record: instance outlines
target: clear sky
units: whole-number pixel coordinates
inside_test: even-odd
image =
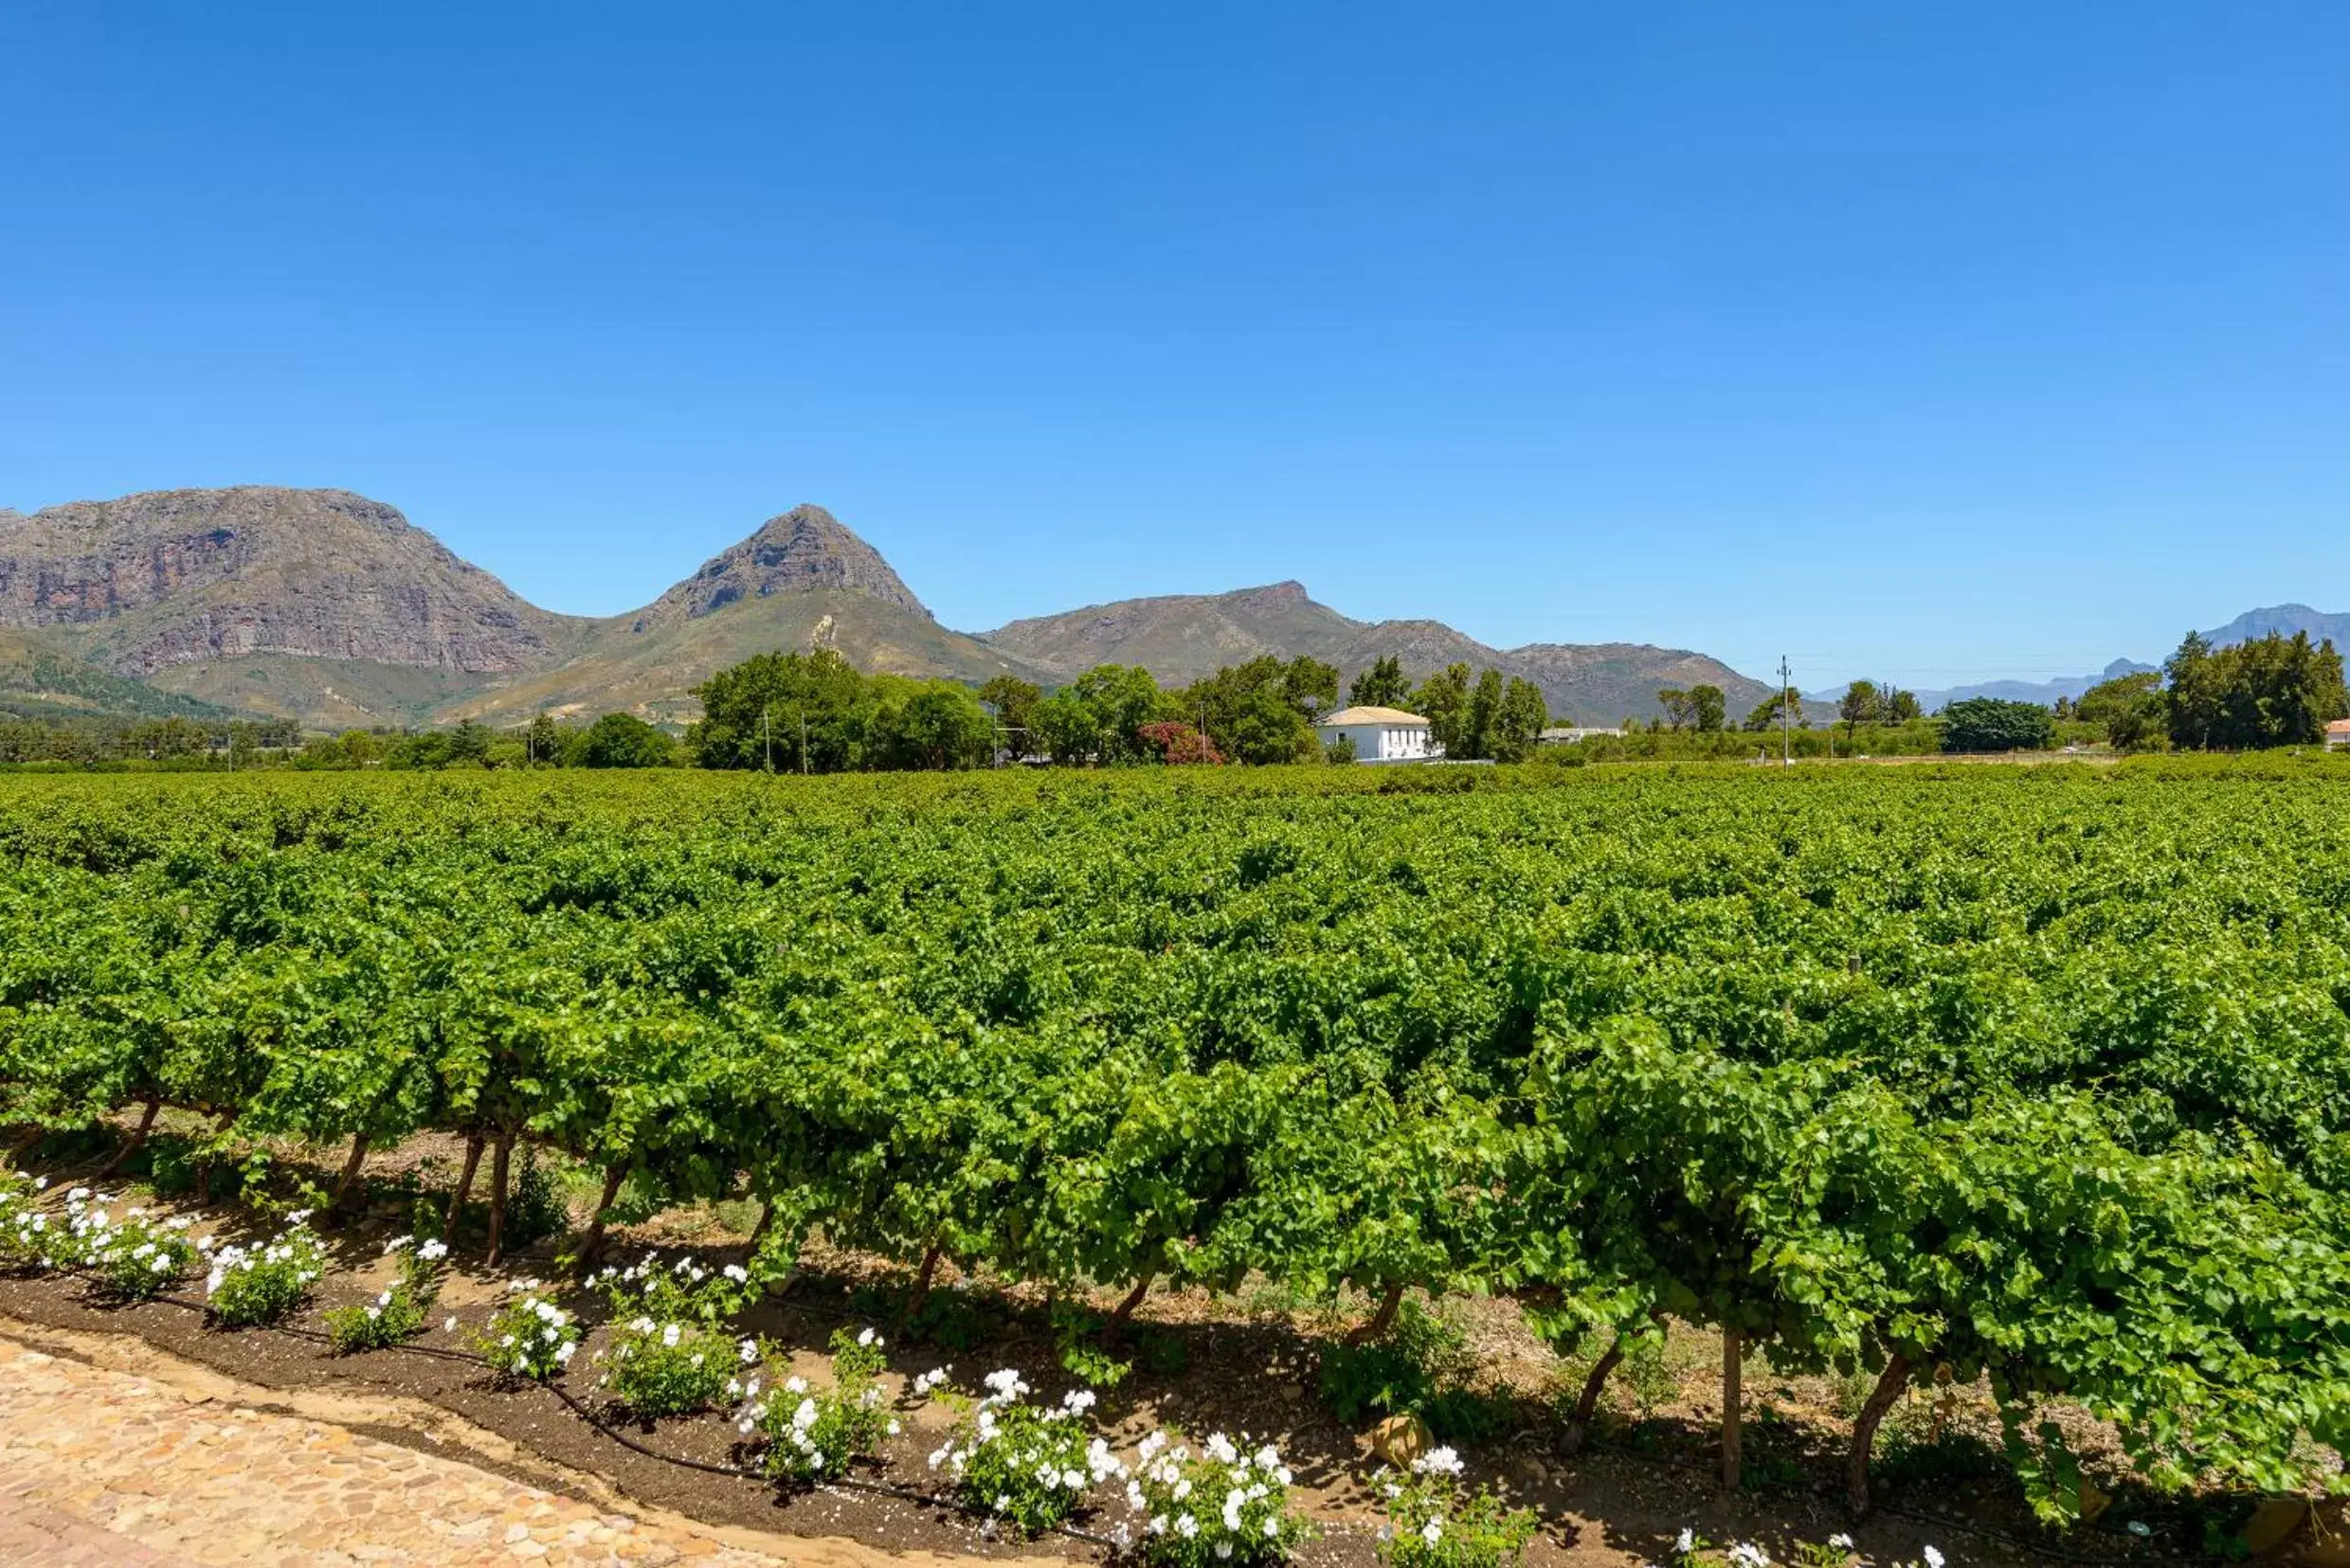
[[[1758,675],[1789,651],[1806,687],[1862,673],[1938,687],[1963,677],[2075,674],[2282,600],[2350,609],[2350,4],[1238,4],[347,5],[9,0],[0,9],[0,506],[236,482],[347,486],[388,501],[538,603],[577,613],[628,609],[791,503],[818,500],[877,545],[947,623],[970,628],[1135,593],[1210,591],[1294,576],[1353,616],[1438,616],[1487,641],[1634,640],[1700,647]]]

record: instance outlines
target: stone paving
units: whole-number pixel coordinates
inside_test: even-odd
[[[0,1335],[0,1563],[63,1568],[292,1568],[298,1565],[642,1565],[692,1562],[699,1568],[867,1567],[893,1559],[846,1541],[812,1541],[782,1557],[728,1543],[683,1522],[660,1522],[612,1511],[462,1463],[352,1433],[331,1423],[266,1412],[38,1350]]]

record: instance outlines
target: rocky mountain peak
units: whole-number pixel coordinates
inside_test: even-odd
[[[742,600],[799,590],[831,588],[860,594],[931,619],[931,613],[874,548],[822,507],[804,503],[767,521],[752,534],[704,564],[693,576],[672,587],[639,619],[642,627],[682,615],[696,619]]]
[[[150,492],[109,501],[75,502],[0,521],[0,628],[59,630],[88,657],[118,674],[143,676],[184,663],[261,654],[290,654],[494,675],[548,659],[564,619],[529,605],[490,574],[461,560],[391,507],[347,491],[241,486],[223,489]]]

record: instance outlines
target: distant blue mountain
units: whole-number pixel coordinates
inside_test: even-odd
[[[1943,690],[1916,692],[1922,709],[1930,713],[1952,702],[1981,696],[2048,705],[2062,697],[2077,699],[2095,685],[2125,675],[2158,670],[2160,666],[2124,658],[2112,661],[2101,674],[2033,682],[2007,679],[1962,685]],[[2201,634],[2213,646],[2229,646],[2274,634],[2289,637],[2305,631],[2314,642],[2329,640],[2350,657],[2350,613],[2326,613],[2297,604],[2250,610],[2222,626]],[[1842,696],[1841,690],[1807,694],[1807,699],[1834,703]]]
[[[2305,631],[2314,642],[2331,639],[2340,649],[2350,650],[2350,613],[2325,613],[2296,604],[2249,611],[2221,627],[2203,633],[2207,640],[2220,647],[2278,634],[2288,638]]]

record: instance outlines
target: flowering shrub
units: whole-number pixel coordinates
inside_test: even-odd
[[[46,1178],[36,1179],[22,1171],[0,1176],[0,1267],[43,1268],[49,1266],[49,1218],[36,1207],[39,1194],[46,1188]]]
[[[474,1346],[497,1372],[540,1381],[550,1380],[567,1367],[576,1353],[581,1335],[573,1318],[523,1284],[509,1288],[517,1293],[475,1337]]]
[[[138,1208],[128,1209],[119,1224],[108,1224],[105,1210],[97,1208],[86,1215],[87,1229],[81,1229],[84,1219],[76,1217],[80,1257],[84,1267],[95,1272],[103,1290],[129,1300],[146,1301],[165,1291],[193,1270],[200,1253],[186,1235],[190,1222],[184,1218],[157,1219]]]
[[[1773,1560],[1764,1547],[1743,1541],[1720,1550],[1687,1526],[1679,1534],[1670,1559],[1672,1568],[1771,1568]],[[1852,1537],[1836,1533],[1823,1544],[1798,1543],[1795,1548],[1797,1568],[1852,1568],[1860,1561]],[[1943,1568],[1943,1554],[1927,1544],[1919,1562],[1895,1564],[1892,1568]]]
[[[1438,1447],[1412,1461],[1409,1477],[1386,1484],[1388,1525],[1383,1532],[1383,1555],[1397,1568],[1500,1568],[1516,1562],[1537,1530],[1536,1515],[1529,1509],[1508,1510],[1489,1487],[1464,1496],[1458,1482],[1464,1467],[1451,1447]]]
[[[330,1309],[325,1315],[328,1331],[336,1351],[347,1354],[388,1347],[412,1337],[423,1328],[427,1314],[439,1293],[447,1246],[436,1238],[418,1243],[413,1235],[394,1238],[384,1251],[401,1255],[399,1278],[371,1305]]]
[[[885,1411],[878,1377],[884,1363],[882,1342],[869,1326],[853,1336],[845,1329],[836,1330],[831,1342],[834,1388],[812,1393],[804,1379],[791,1377],[762,1399],[757,1378],[750,1379],[737,1425],[745,1434],[756,1431],[768,1441],[763,1467],[769,1477],[805,1482],[841,1475],[853,1459],[874,1453],[883,1437],[896,1434],[900,1424]],[[744,1346],[755,1352],[756,1346],[747,1340]]]
[[[231,1245],[214,1251],[208,1237],[198,1249],[209,1255],[211,1267],[208,1282],[208,1304],[217,1322],[229,1326],[273,1324],[299,1306],[324,1270],[324,1249],[318,1237],[305,1226],[310,1211],[298,1210],[287,1215],[290,1228],[259,1250]]]
[[[1308,1523],[1289,1508],[1290,1471],[1271,1444],[1248,1453],[1220,1432],[1211,1435],[1196,1457],[1177,1435],[1159,1431],[1144,1440],[1139,1449],[1136,1478],[1128,1488],[1128,1504],[1144,1516],[1140,1545],[1145,1560],[1173,1568],[1206,1568],[1210,1564],[1235,1563],[1236,1568],[1280,1561],[1311,1532]]]
[[[634,1414],[652,1418],[707,1409],[726,1395],[741,1356],[736,1343],[717,1326],[749,1294],[749,1275],[733,1265],[714,1275],[688,1256],[664,1269],[651,1254],[625,1271],[606,1269],[595,1278],[606,1288],[617,1327],[611,1349],[598,1354],[606,1370],[598,1379]]]
[[[1100,1437],[1087,1440],[1080,1418],[1096,1401],[1091,1390],[1071,1391],[1058,1408],[1044,1409],[1024,1402],[1031,1389],[1015,1369],[991,1372],[984,1381],[989,1390],[941,1448],[929,1455],[930,1468],[948,1471],[964,1505],[1033,1535],[1061,1523],[1075,1510],[1088,1486],[1126,1472]]]

